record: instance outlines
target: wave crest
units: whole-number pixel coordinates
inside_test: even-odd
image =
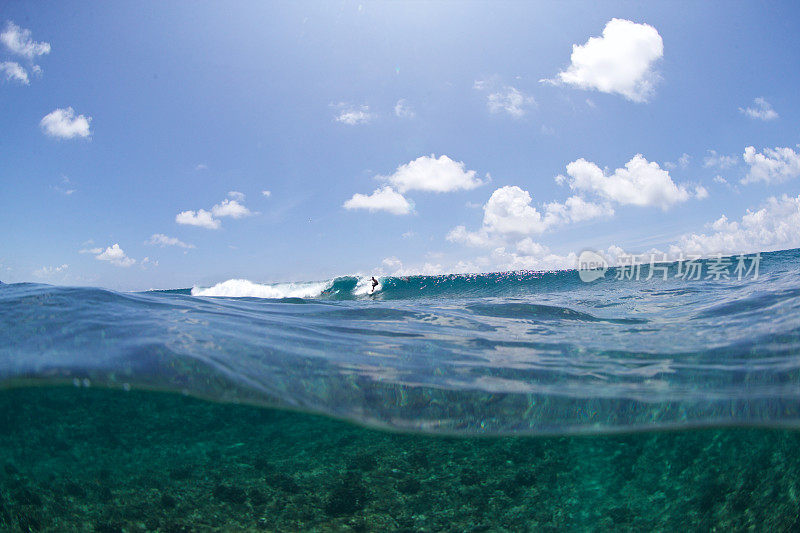
[[[318,282],[263,284],[255,283],[245,279],[231,279],[208,288],[194,286],[190,293],[194,296],[239,297],[249,297],[273,299],[288,298],[313,298],[321,296],[323,292],[331,288],[333,284],[333,280]]]

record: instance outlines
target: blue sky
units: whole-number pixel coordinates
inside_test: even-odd
[[[0,279],[130,289],[205,286],[236,277],[262,282],[323,279],[345,274],[475,271],[566,267],[582,249],[640,252],[732,253],[800,247],[800,139],[798,110],[800,9],[794,2],[769,4],[734,2],[674,3],[382,3],[119,3],[66,2],[57,4],[5,3],[0,21]]]

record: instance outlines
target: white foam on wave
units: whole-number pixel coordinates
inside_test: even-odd
[[[255,283],[245,279],[231,279],[207,288],[193,287],[190,293],[194,296],[243,297],[267,298],[272,299],[292,297],[303,298],[311,298],[319,296],[333,285],[333,280],[317,282],[289,283],[263,284]]]
[[[371,277],[359,277],[356,286],[351,293],[356,296],[372,294],[374,292],[378,292],[382,289],[382,285],[380,279],[376,278],[379,283],[375,288],[373,292],[372,287]]]

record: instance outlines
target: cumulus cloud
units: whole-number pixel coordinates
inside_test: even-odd
[[[221,203],[217,204],[212,207],[212,215],[218,217],[230,217],[236,219],[252,215],[252,213],[248,208],[241,204],[237,200],[231,199],[224,199]]]
[[[682,236],[676,245],[671,246],[671,254],[681,253],[706,256],[718,254],[728,255],[796,248],[800,247],[800,195],[795,196],[770,197],[761,209],[754,211],[749,210],[738,221],[729,219],[724,215],[708,226],[711,232],[698,234],[694,233]]]
[[[744,184],[762,181],[766,183],[780,183],[800,176],[800,154],[789,147],[777,147],[773,149],[766,148],[758,154],[753,146],[747,146],[743,155],[744,162],[750,167],[747,175],[740,181]]]
[[[739,108],[740,112],[753,119],[765,121],[773,120],[779,117],[778,113],[774,110],[771,104],[762,97],[758,97],[754,99],[754,105],[746,108]]]
[[[254,214],[247,207],[240,203],[246,198],[243,193],[236,191],[230,191],[228,194],[229,198],[223,199],[220,203],[216,204],[208,211],[204,209],[183,211],[176,215],[175,221],[179,224],[190,225],[212,229],[217,229],[222,226],[219,218],[228,217],[236,219],[242,218]]]
[[[496,189],[483,207],[484,214],[481,226],[475,232],[462,225],[454,228],[445,236],[448,241],[464,244],[468,246],[493,249],[491,264],[499,268],[564,268],[568,261],[571,268],[575,266],[574,256],[556,256],[531,237],[545,233],[556,227],[609,217],[615,214],[614,205],[658,206],[663,209],[693,197],[700,199],[708,197],[708,190],[702,185],[694,185],[691,192],[684,186],[677,186],[666,171],[637,154],[622,168],[610,173],[599,168],[596,164],[580,159],[567,165],[567,176],[557,176],[558,183],[568,183],[576,193],[561,202],[556,201],[535,205],[530,193],[517,186],[506,186]]]
[[[369,106],[365,105],[357,106],[345,103],[341,103],[332,105],[337,111],[334,121],[349,125],[355,125],[366,124],[370,122],[374,119],[375,115],[370,112]]]
[[[377,189],[369,196],[358,193],[344,203],[346,209],[367,209],[371,212],[382,210],[397,214],[407,214],[413,211],[413,204],[403,196],[404,192],[415,190],[433,192],[448,192],[473,189],[489,181],[488,173],[485,181],[477,177],[475,170],[466,170],[464,162],[457,162],[444,155],[438,158],[433,154],[430,156],[422,156],[408,163],[399,166],[395,172],[388,176],[375,176],[388,184]]]
[[[344,202],[343,207],[348,210],[359,209],[365,209],[370,212],[385,211],[397,215],[405,215],[413,212],[413,205],[401,194],[396,191],[390,186],[386,186],[375,190],[371,195],[367,195],[356,193],[348,200]]]
[[[531,205],[532,199],[530,193],[516,186],[505,186],[495,190],[490,197],[484,207],[483,227],[490,233],[514,233],[522,235],[533,233],[542,233],[547,226],[540,212]]]
[[[27,72],[19,63],[8,61],[0,63],[0,73],[4,76],[6,81],[15,81],[25,85],[29,85],[29,78]]]
[[[458,226],[448,233],[447,240],[477,247],[490,247],[505,241],[508,237],[540,234],[555,226],[583,221],[613,215],[614,211],[608,204],[597,204],[576,196],[569,197],[564,203],[554,202],[544,204],[542,212],[532,205],[532,198],[529,192],[517,186],[505,186],[495,190],[483,208],[484,214],[481,228],[474,232],[470,232],[463,226]]]
[[[563,203],[553,202],[545,204],[545,209],[546,213],[545,220],[549,226],[566,223],[575,223],[598,218],[609,217],[614,214],[614,209],[607,203],[595,203],[584,199],[578,196],[571,196]]]
[[[46,42],[38,42],[31,40],[31,30],[21,28],[12,22],[8,21],[5,30],[0,35],[0,40],[8,50],[17,55],[24,57],[30,61],[34,61],[37,57],[48,54],[51,50],[51,45]]]
[[[217,229],[221,226],[221,222],[213,217],[212,213],[203,209],[196,210],[198,211],[191,210],[183,211],[176,215],[175,221],[179,224],[196,226],[211,229]]]
[[[125,267],[129,267],[137,262],[135,260],[127,256],[117,243],[116,243],[109,247],[95,256],[95,259],[102,261],[106,261],[116,266]]]
[[[87,117],[83,115],[76,116],[72,106],[65,109],[59,108],[48,114],[41,120],[40,125],[44,133],[49,136],[62,139],[70,139],[76,137],[80,137],[85,138],[91,135],[90,127],[91,117]]]
[[[416,114],[412,107],[408,103],[405,99],[399,99],[394,108],[395,115],[400,118],[415,118]]]
[[[668,171],[661,169],[657,163],[648,161],[640,154],[636,154],[623,168],[619,168],[609,175],[594,163],[581,158],[567,165],[567,177],[562,175],[556,178],[559,183],[568,183],[571,189],[596,194],[605,199],[623,205],[656,206],[665,210],[676,203],[688,200],[690,195],[685,187],[676,185],[671,178]]]
[[[144,243],[148,245],[153,245],[162,247],[169,246],[176,246],[182,248],[188,249],[195,248],[195,245],[185,243],[174,237],[170,237],[164,234],[154,234]]]
[[[388,272],[391,276],[437,275],[446,271],[441,264],[427,262],[420,266],[406,267],[401,260],[393,256],[382,259],[381,265],[377,270],[378,275],[384,275]]]
[[[602,37],[592,37],[583,45],[573,45],[570,64],[567,69],[558,73],[555,80],[541,80],[552,83],[570,85],[583,89],[592,89],[607,93],[617,93],[634,102],[645,102],[653,95],[655,85],[659,78],[654,69],[655,62],[663,56],[663,41],[657,30],[648,24],[638,24],[628,20],[614,18],[605,25]]]
[[[713,150],[708,150],[708,154],[703,161],[703,166],[706,168],[717,168],[724,169],[736,165],[738,159],[734,156],[722,155]]]
[[[536,270],[540,271],[571,268],[575,268],[577,261],[577,256],[573,253],[559,255],[551,252],[547,247],[528,239],[524,239],[516,244],[513,249],[499,247],[493,250],[487,260],[493,265],[492,269],[504,271],[527,270]]]
[[[269,190],[262,190],[261,192],[263,196],[268,198],[269,197],[271,196],[271,191]]]
[[[402,193],[412,190],[435,192],[450,192],[458,190],[471,190],[484,184],[489,180],[482,180],[476,176],[476,170],[465,170],[464,162],[457,162],[444,155],[437,158],[433,153],[429,156],[422,156],[408,163],[401,165],[391,176],[378,176],[388,182]]]
[[[459,225],[452,229],[446,236],[446,240],[451,242],[463,244],[471,247],[482,248],[487,248],[496,244],[496,241],[484,227],[476,231],[469,231],[464,225]]]

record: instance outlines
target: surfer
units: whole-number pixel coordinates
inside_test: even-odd
[[[373,293],[375,289],[379,284],[379,283],[374,276],[370,278],[372,279],[371,280],[372,286],[371,293]]]

